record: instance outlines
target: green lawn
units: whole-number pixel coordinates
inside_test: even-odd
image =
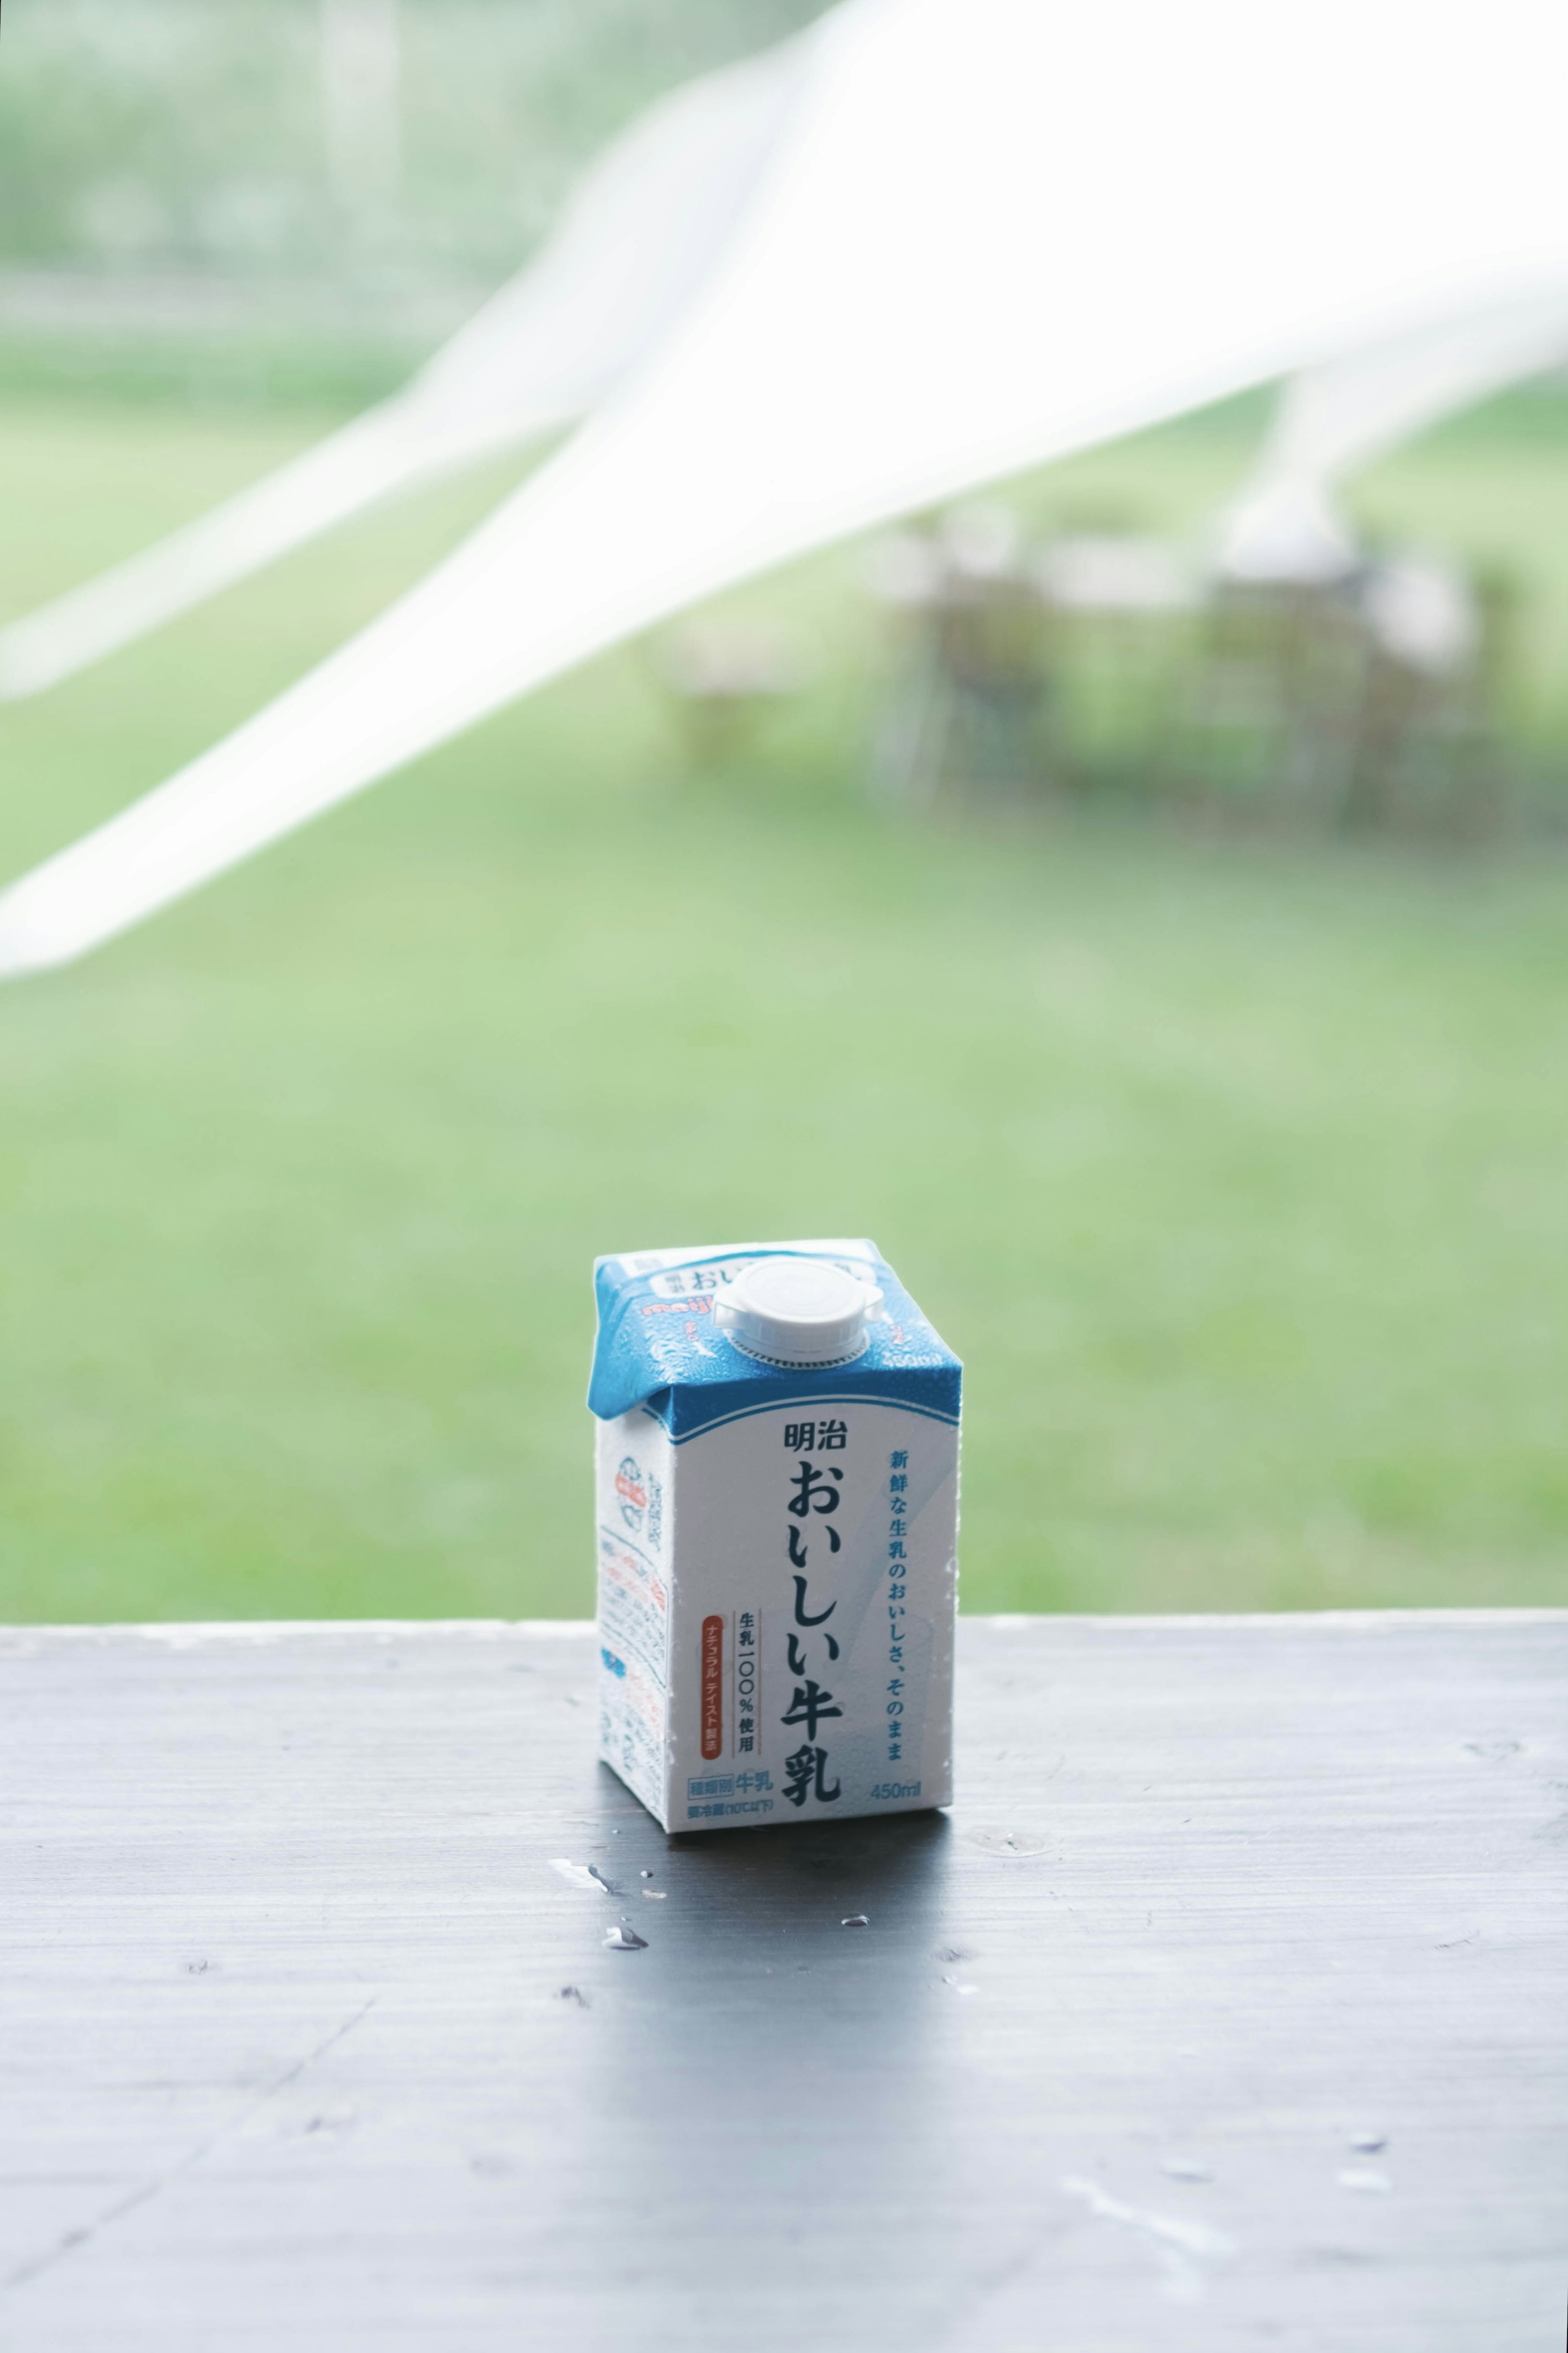
[[[970,1607],[1140,1609],[1568,1601],[1568,862],[1522,850],[1485,861],[1206,843],[1108,822],[911,823],[868,810],[856,778],[869,628],[851,558],[832,556],[748,594],[817,634],[822,679],[792,714],[723,773],[689,770],[645,653],[629,649],[516,709],[82,965],[0,994],[0,1129],[5,1338],[0,1405],[0,1618],[75,1619],[277,1614],[582,1613],[590,1607],[585,1381],[595,1250],[772,1231],[869,1231],[968,1362],[963,1577]],[[0,710],[0,871],[14,872],[207,744],[370,613],[494,499],[503,472],[369,522],[35,704]],[[0,607],[16,612],[251,476],[317,422],[212,418],[0,409]],[[1540,592],[1520,704],[1530,724],[1558,727],[1568,620],[1568,441],[1452,437],[1378,472],[1366,512],[1510,564]],[[1237,474],[1237,433],[1193,427],[1058,470],[1026,488],[1031,507],[1190,522]]]

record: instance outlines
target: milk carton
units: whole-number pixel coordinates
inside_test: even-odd
[[[868,1240],[805,1241],[634,1252],[596,1261],[598,1333],[589,1399],[596,1431],[600,1754],[668,1831],[694,1831],[910,1810],[949,1803],[961,1366]]]

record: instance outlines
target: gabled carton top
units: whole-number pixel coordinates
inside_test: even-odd
[[[624,1253],[596,1260],[595,1272],[598,1328],[588,1402],[595,1416],[611,1420],[640,1405],[663,1422],[677,1442],[723,1421],[797,1399],[822,1401],[871,1397],[889,1399],[951,1422],[958,1421],[961,1366],[868,1240],[858,1239],[739,1244]],[[713,1309],[743,1269],[760,1259],[790,1256],[827,1259],[878,1287],[883,1301],[881,1315],[868,1325],[865,1351],[846,1363],[819,1366],[767,1364],[746,1353],[720,1326]]]

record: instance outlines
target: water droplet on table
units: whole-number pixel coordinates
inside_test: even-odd
[[[668,1892],[646,1887],[639,1891],[646,1900],[655,1900],[658,1901],[667,1900]]]
[[[842,1918],[840,1924],[842,1927],[868,1927],[870,1924],[868,1915],[860,1914],[847,1916]]]
[[[964,1834],[970,1842],[988,1852],[1023,1857],[1043,1853],[1050,1842],[1044,1831],[1022,1826],[1004,1827],[980,1826],[968,1830]]]
[[[608,1930],[604,1940],[606,1948],[614,1950],[647,1949],[647,1940],[629,1928],[616,1925]]]
[[[950,1975],[944,1975],[942,1982],[960,1996],[972,1996],[978,1993],[980,1988],[973,1982],[963,1981]]]
[[[1350,2191],[1376,2194],[1390,2192],[1394,2187],[1391,2178],[1380,2168],[1365,2167],[1342,2168],[1337,2175],[1338,2185]]]
[[[613,1892],[601,1874],[591,1865],[578,1863],[567,1858],[551,1858],[549,1866],[570,1884],[584,1892],[606,1894]]]
[[[1376,2154],[1387,2147],[1387,2135],[1369,2130],[1356,2132],[1351,2136],[1347,2145],[1353,2151],[1363,2154]]]

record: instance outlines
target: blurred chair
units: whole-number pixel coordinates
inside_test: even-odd
[[[1214,582],[1190,681],[1173,729],[1167,776],[1172,795],[1211,819],[1310,830],[1390,831],[1473,839],[1498,830],[1507,799],[1500,693],[1515,599],[1503,582],[1479,588],[1454,563],[1403,550],[1363,560],[1332,577],[1276,579],[1220,577]]]
[[[689,759],[697,765],[712,765],[731,758],[744,747],[768,712],[800,691],[808,681],[809,666],[792,633],[778,624],[711,615],[670,630],[655,642],[658,671],[675,705]]]
[[[1368,565],[1360,581],[1360,607],[1366,632],[1366,655],[1354,759],[1341,815],[1347,827],[1363,831],[1403,830],[1472,840],[1496,832],[1504,821],[1508,787],[1500,707],[1515,598],[1506,580],[1474,583],[1454,565],[1427,556],[1403,554]]]
[[[1115,789],[1146,795],[1155,774],[1172,702],[1188,659],[1198,585],[1176,549],[1163,542],[1124,530],[1068,533],[1045,545],[1033,569],[1045,616],[1047,660],[1056,687],[1054,765],[1059,782],[1079,792]]]
[[[1331,822],[1345,800],[1354,765],[1367,649],[1352,575],[1335,581],[1216,579],[1212,586],[1184,691],[1179,695],[1161,779],[1167,792],[1188,809],[1211,820],[1315,826]]]
[[[874,733],[873,783],[879,798],[910,805],[937,798],[1016,798],[1040,789],[1048,773],[1047,733],[1050,699],[1043,614],[1016,518],[1005,507],[989,501],[955,510],[932,529],[910,529],[886,538],[875,554],[870,583],[894,620],[893,670]]]

